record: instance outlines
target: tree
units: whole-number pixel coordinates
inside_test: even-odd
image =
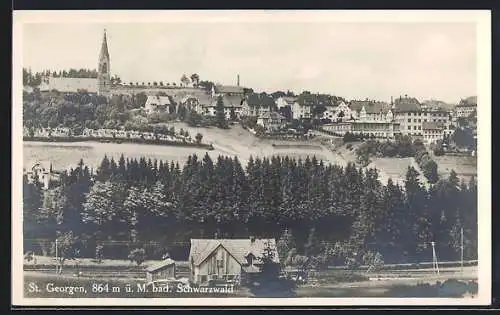
[[[192,82],[195,87],[197,87],[199,83],[199,75],[195,73],[190,76]]]
[[[439,178],[438,172],[437,169],[438,167],[435,161],[430,160],[428,161],[422,165],[423,172],[428,181],[433,184],[437,182]]]
[[[185,86],[189,85],[190,81],[190,79],[184,74],[183,74],[180,80],[184,85]]]
[[[58,273],[62,273],[64,262],[69,259],[74,259],[79,256],[80,245],[79,238],[74,236],[72,231],[60,233],[57,238],[53,245],[52,253],[57,256],[57,261],[59,265],[58,268]]]
[[[262,280],[273,280],[278,278],[279,272],[279,265],[275,261],[276,257],[275,256],[275,248],[272,247],[270,243],[266,242],[263,250],[262,257],[259,258],[261,264],[260,267]]]
[[[203,135],[201,133],[197,133],[195,139],[196,137],[196,142],[197,144],[201,144],[202,138],[203,140]]]
[[[99,244],[96,246],[96,250],[95,257],[97,262],[100,263],[102,262],[103,254],[103,246]]]
[[[144,248],[138,248],[131,250],[131,251],[128,256],[128,258],[131,262],[135,262],[138,266],[142,264],[145,261],[146,257],[146,252]]]
[[[216,112],[216,118],[217,126],[222,129],[227,129],[228,125],[226,119],[224,102],[222,96],[218,96],[215,110]]]
[[[279,258],[281,264],[285,266],[287,258],[288,257],[291,251],[295,249],[295,245],[291,231],[289,229],[285,229],[283,233],[279,239],[277,243],[277,247]]]

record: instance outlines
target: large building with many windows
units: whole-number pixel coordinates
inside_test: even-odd
[[[452,127],[451,114],[449,110],[442,108],[435,108],[426,107],[422,108],[421,104],[416,99],[405,96],[399,98],[394,101],[393,108],[395,121],[399,122],[400,128],[400,134],[407,135],[417,138],[423,138],[424,134],[423,128],[425,123],[436,123],[442,126],[443,131],[443,135],[452,133]]]

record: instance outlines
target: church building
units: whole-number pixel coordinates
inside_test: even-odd
[[[96,93],[100,95],[108,96],[111,90],[110,57],[107,42],[106,30],[105,29],[99,55],[98,66],[98,78],[82,78],[60,77],[46,77],[42,79],[42,83],[39,87],[40,91],[47,91],[56,90],[63,93],[74,93],[80,91],[86,91],[90,93]]]

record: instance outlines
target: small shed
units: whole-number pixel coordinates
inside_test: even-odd
[[[157,280],[174,279],[176,274],[175,269],[175,261],[169,258],[151,266],[146,269],[147,274],[146,275],[146,279],[147,283],[149,283]]]

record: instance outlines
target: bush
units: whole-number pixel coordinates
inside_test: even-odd
[[[145,261],[146,257],[146,253],[144,248],[135,248],[137,249],[133,249],[128,256],[128,259],[132,262],[136,262],[138,266]]]

